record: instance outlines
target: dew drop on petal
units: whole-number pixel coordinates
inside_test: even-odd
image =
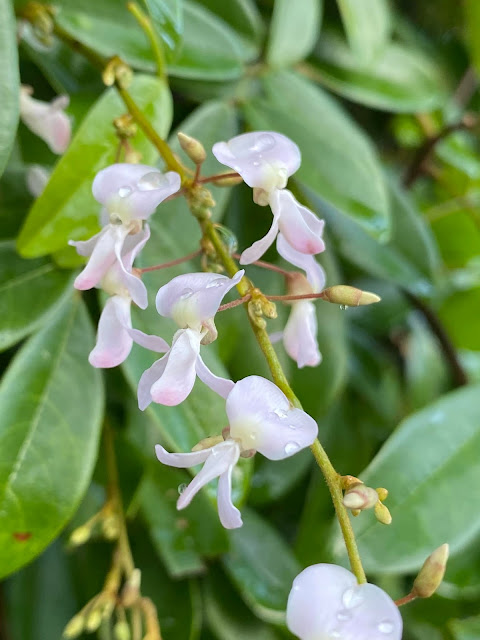
[[[284,451],[286,455],[291,455],[297,451],[298,451],[300,447],[299,447],[298,443],[294,442],[289,442],[284,446]]]
[[[295,430],[297,427],[297,425],[291,424],[289,424],[288,427],[293,430]]]
[[[273,410],[273,413],[280,418],[284,418],[287,417],[287,413],[285,411],[278,408],[277,408]]]
[[[260,166],[260,162],[258,161],[253,161],[252,164],[255,168],[256,167]]]
[[[339,304],[339,308],[344,311],[345,310],[349,309],[348,308],[348,305],[341,304],[340,306]]]
[[[206,285],[206,289],[213,288],[217,288],[221,286],[223,286],[223,284],[225,281],[226,280],[222,277],[220,277],[210,282]]]
[[[354,608],[360,605],[363,601],[363,597],[357,593],[355,589],[351,588],[345,591],[342,597],[342,601],[345,607],[348,609]]]
[[[387,620],[388,621],[383,621],[378,625],[378,629],[381,633],[386,634],[390,634],[393,632],[394,628],[394,624],[391,622]]]
[[[339,621],[346,621],[350,619],[351,619],[352,615],[349,611],[344,610],[337,612],[337,616],[336,616]]]
[[[132,192],[132,188],[128,186],[124,186],[120,188],[119,187],[118,194],[121,198],[125,198],[129,196]]]
[[[148,191],[161,188],[168,185],[168,179],[161,173],[157,171],[153,171],[146,174],[139,179],[137,183],[137,186],[140,191]]]
[[[180,299],[184,300],[190,298],[193,294],[193,290],[189,288],[185,288],[180,295]]]
[[[267,151],[271,149],[275,146],[275,139],[272,135],[268,134],[260,134],[256,139],[254,144],[251,148],[252,151],[262,152]]]
[[[180,495],[184,492],[188,485],[185,483],[183,483],[178,486],[178,492]]]

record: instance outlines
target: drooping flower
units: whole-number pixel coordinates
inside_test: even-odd
[[[217,497],[219,516],[223,526],[230,529],[240,527],[242,523],[240,512],[233,504],[231,493],[233,468],[242,454],[250,455],[257,451],[271,460],[280,460],[291,456],[314,442],[318,431],[318,425],[310,416],[300,409],[292,408],[287,398],[275,384],[258,376],[250,376],[237,382],[226,398],[226,411],[229,422],[229,435],[223,441],[201,450],[188,453],[169,453],[160,445],[156,445],[156,456],[162,463],[179,468],[187,468],[204,462],[203,468],[181,494],[177,503],[178,510],[185,508],[202,487],[215,478],[219,478]]]
[[[100,218],[103,225],[102,230],[87,241],[70,241],[69,244],[76,247],[79,254],[90,258],[86,266],[76,279],[74,285],[77,289],[86,290],[98,285],[109,269],[116,263],[124,270],[124,257],[137,243],[141,243],[143,238],[142,221],[148,218],[160,203],[180,189],[180,176],[174,172],[163,174],[151,166],[121,163],[112,165],[98,173],[93,183],[92,189],[94,197],[103,207]]]
[[[403,623],[398,608],[388,594],[373,584],[358,584],[354,574],[342,567],[329,564],[317,564],[307,568],[295,578],[288,600],[287,611],[287,625],[290,631],[302,640],[401,640]]]
[[[29,167],[26,176],[26,182],[29,193],[36,198],[40,196],[49,180],[50,176],[50,171],[41,165],[33,165]]]
[[[223,397],[227,397],[233,386],[233,382],[217,376],[210,371],[200,356],[200,345],[212,342],[217,336],[214,317],[226,293],[238,283],[243,276],[244,271],[239,271],[233,278],[211,273],[191,273],[178,276],[159,289],[156,299],[157,312],[162,316],[172,318],[180,328],[174,336],[171,347],[165,355],[144,372],[139,382],[138,391],[139,408],[143,410],[152,402],[173,406],[180,404],[191,392],[197,376],[208,386]]]
[[[71,125],[69,117],[63,112],[70,102],[68,96],[60,96],[49,103],[38,100],[31,97],[33,91],[31,87],[22,85],[20,92],[20,116],[25,125],[34,133],[46,142],[53,153],[60,154],[64,153],[69,144],[71,136]]]
[[[254,201],[261,205],[270,205],[273,215],[273,221],[270,229],[265,236],[243,252],[240,259],[240,264],[249,264],[259,259],[271,245],[280,231],[291,246],[299,252],[313,255],[325,250],[322,238],[324,222],[318,219],[316,215],[297,201],[291,192],[285,189],[288,178],[299,168],[301,157],[298,147],[284,135],[273,132],[253,132],[236,136],[228,142],[219,142],[214,145],[213,152],[219,161],[237,171],[248,185],[254,189]]]
[[[306,299],[291,302],[291,311],[284,330],[271,336],[272,343],[282,339],[285,349],[290,357],[296,361],[299,368],[307,366],[317,366],[321,361],[321,356],[318,345],[317,338],[318,324],[315,304],[310,300]],[[288,279],[288,295],[300,295],[320,292],[325,286],[325,273],[312,255],[305,255],[292,248],[280,233],[277,239],[277,249],[280,255],[294,265],[305,270],[306,276],[298,272],[293,272]]]

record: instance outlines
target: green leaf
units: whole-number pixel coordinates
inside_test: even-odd
[[[238,33],[255,42],[259,42],[265,31],[261,16],[254,0],[231,0],[227,3],[222,0],[201,0],[202,6],[206,7],[236,30]]]
[[[390,38],[391,18],[387,0],[337,0],[338,5],[351,49],[364,65],[368,65],[380,54]]]
[[[370,486],[385,486],[389,491],[387,505],[394,517],[391,526],[383,526],[376,521],[372,513],[366,512],[353,523],[363,563],[367,573],[407,573],[416,571],[432,551],[446,541],[450,544],[452,555],[459,551],[479,532],[480,522],[476,515],[480,510],[480,495],[470,490],[467,501],[459,499],[467,487],[476,487],[480,481],[480,468],[478,464],[478,448],[480,444],[480,406],[478,402],[480,386],[475,385],[452,392],[406,419],[388,440],[360,478]]]
[[[88,113],[66,152],[59,161],[45,189],[39,198],[35,201],[18,239],[18,249],[24,257],[38,257],[66,247],[69,239],[85,239],[99,230],[98,217],[100,206],[94,199],[91,190],[92,182],[97,172],[114,162],[118,142],[112,122],[114,118],[124,113],[126,109],[115,89],[108,89]],[[136,77],[129,92],[161,136],[167,134],[171,122],[171,98],[168,88],[159,78],[141,75]],[[142,153],[142,161],[150,165],[157,159],[157,152],[140,130],[132,140],[133,147]]]
[[[249,495],[249,504],[262,505],[277,501],[292,490],[302,479],[307,473],[312,465],[312,457],[309,450],[304,450],[294,456],[278,461],[272,461],[262,457],[257,460],[255,471],[252,478],[252,488]]]
[[[469,49],[472,62],[478,74],[480,70],[480,4],[474,0],[465,0],[463,4],[464,22],[466,41]]]
[[[304,0],[300,3],[294,3],[289,0],[275,0],[266,55],[267,63],[274,67],[287,66],[298,62],[308,56],[316,43],[320,29],[323,5],[322,0]]]
[[[154,28],[165,44],[168,60],[175,59],[181,47],[184,27],[183,20],[183,5],[181,0],[144,0],[147,9],[152,21]]]
[[[0,59],[2,63],[0,71],[0,94],[2,98],[0,114],[0,176],[5,168],[15,138],[19,114],[19,84],[18,61],[15,19],[10,0],[0,0]]]
[[[442,70],[421,50],[397,43],[389,43],[382,51],[368,66],[364,65],[358,55],[348,47],[344,39],[333,31],[323,32],[315,53],[312,66],[311,77],[341,96],[358,103],[374,108],[394,112],[405,112],[410,113],[435,110],[445,102],[447,89]]]
[[[447,297],[439,310],[439,316],[446,329],[449,336],[457,348],[468,349],[480,351],[480,333],[477,326],[476,320],[479,316],[480,312],[480,288],[479,286],[463,291],[458,291]]]
[[[302,164],[294,178],[301,183],[311,188],[325,200],[359,223],[372,235],[387,240],[390,225],[387,193],[379,162],[372,144],[351,118],[330,96],[295,73],[283,71],[266,75],[262,83],[267,97],[255,99],[245,106],[246,119],[252,128],[280,131],[299,144],[302,154]]]
[[[454,640],[477,640],[480,635],[480,616],[478,616],[462,620],[453,620],[450,624],[450,630],[453,635]]]
[[[78,295],[63,306],[56,319],[37,334],[20,350],[8,368],[0,387],[0,447],[2,451],[0,466],[0,576],[5,576],[24,565],[37,555],[53,540],[75,511],[88,485],[96,458],[103,408],[103,392],[101,374],[89,365],[87,357],[94,343],[93,331],[85,307]]]
[[[0,232],[0,239],[12,239],[16,237],[29,208],[33,200],[27,189],[27,168],[21,165],[20,166],[8,167],[3,174],[0,180],[0,217],[2,221]]]
[[[480,230],[470,207],[466,207],[456,199],[451,203],[440,203],[437,207],[433,207],[428,211],[432,221],[431,227],[446,265],[452,269],[465,267],[469,261],[480,255]]]
[[[31,333],[48,319],[53,317],[58,309],[58,305],[66,295],[71,293],[71,273],[58,270],[50,261],[45,259],[25,260],[19,257],[14,248],[13,241],[0,242],[0,351],[5,349],[19,341]]]
[[[288,596],[294,579],[301,569],[290,548],[273,527],[265,520],[251,510],[244,509],[243,514],[244,523],[242,528],[230,531],[231,551],[223,558],[226,571],[248,605],[258,617],[268,622],[283,623]]]

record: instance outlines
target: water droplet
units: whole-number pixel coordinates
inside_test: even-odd
[[[288,427],[293,430],[295,430],[297,427],[297,425],[291,424],[289,424]]]
[[[260,162],[258,161],[253,161],[252,165],[255,167],[256,167],[260,166]]]
[[[335,630],[331,632],[330,637],[335,639],[340,638],[342,638],[342,636],[340,632],[336,630]]]
[[[272,149],[275,145],[275,139],[272,135],[268,134],[262,134],[257,137],[251,151],[263,152]]]
[[[297,442],[289,442],[284,446],[284,451],[286,455],[291,455],[298,451],[300,447]]]
[[[444,415],[442,411],[438,410],[431,415],[430,422],[434,424],[436,424],[440,423],[443,419]]]
[[[339,621],[346,621],[350,619],[351,619],[352,615],[351,613],[345,610],[344,610],[337,612],[337,616],[336,616]]]
[[[349,308],[347,307],[349,306],[342,304],[338,306],[340,307],[339,308],[343,311]]]
[[[178,493],[181,495],[186,489],[188,485],[185,483],[183,483],[178,486]]]
[[[280,418],[284,418],[287,417],[287,413],[285,411],[278,408],[277,408],[273,410],[273,413]]]
[[[207,289],[212,288],[216,288],[222,286],[225,281],[225,279],[224,277],[220,277],[214,280],[213,280],[206,285],[206,287]]]
[[[161,188],[168,185],[168,179],[161,173],[157,171],[153,171],[146,174],[137,182],[137,186],[140,191],[147,191]]]
[[[389,634],[392,633],[394,629],[394,625],[392,622],[388,621],[383,621],[378,625],[378,629],[381,633],[385,634]]]
[[[352,588],[345,591],[342,597],[343,605],[344,603],[345,608],[350,609],[354,608],[360,605],[363,601],[363,597],[359,594],[358,594],[354,588]]]
[[[124,186],[120,188],[119,187],[118,194],[121,198],[125,198],[131,194],[132,192],[132,188],[128,186]]]
[[[187,288],[183,290],[180,296],[180,299],[184,300],[187,299],[193,295],[193,290],[189,288]]]

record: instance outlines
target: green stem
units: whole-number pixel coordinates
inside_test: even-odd
[[[151,47],[156,61],[157,69],[157,74],[161,79],[165,81],[167,80],[166,63],[161,41],[159,39],[150,19],[140,8],[135,2],[129,2],[127,5],[127,9],[131,12],[145,33],[150,42]]]

